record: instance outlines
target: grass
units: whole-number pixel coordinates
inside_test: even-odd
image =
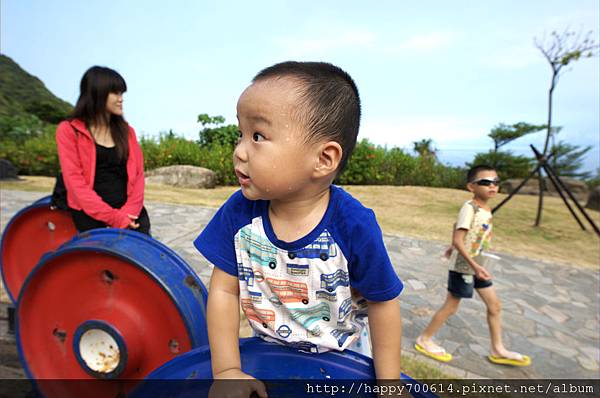
[[[537,228],[533,227],[537,206],[537,196],[516,195],[495,214],[493,247],[495,251],[535,259],[594,269],[599,269],[600,249],[599,239],[588,225],[588,231],[582,231],[558,197],[545,197],[542,225]],[[386,233],[450,243],[451,229],[462,203],[470,198],[469,192],[454,189],[402,186],[345,186],[346,190],[375,211],[382,230]],[[211,190],[178,188],[159,185],[147,185],[146,190],[146,200],[218,208],[238,187],[219,187]],[[1,182],[0,189],[9,189],[51,192],[55,179],[47,177],[23,177],[23,181]],[[589,215],[600,225],[600,212],[589,210]],[[500,194],[490,205],[498,204],[506,195]]]

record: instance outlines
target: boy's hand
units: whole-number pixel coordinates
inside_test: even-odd
[[[449,259],[451,256],[453,250],[453,246],[451,244],[445,251],[443,255],[446,259]]]
[[[479,265],[478,264],[475,268],[474,266],[475,276],[479,279],[484,280],[488,280],[492,279],[492,277],[490,273],[483,267]]]
[[[245,373],[240,369],[229,369],[218,374],[214,375],[214,381],[209,392],[209,398],[246,398],[250,397],[254,392],[261,398],[268,398],[268,397],[264,383]]]

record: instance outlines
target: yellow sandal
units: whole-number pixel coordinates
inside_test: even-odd
[[[502,357],[491,355],[488,356],[488,360],[493,363],[498,364],[513,366],[528,366],[531,364],[531,360],[529,356],[520,354],[522,359],[521,360]]]
[[[452,360],[452,355],[443,350],[443,348],[441,352],[432,352],[427,350],[422,346],[418,343],[415,343],[414,348],[418,351],[423,354],[436,360],[443,362],[448,362]]]

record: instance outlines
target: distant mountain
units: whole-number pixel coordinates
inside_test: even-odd
[[[32,114],[46,122],[55,124],[61,121],[70,113],[73,108],[71,104],[57,97],[49,91],[41,80],[22,69],[19,65],[6,55],[0,54],[0,115],[13,116]]]

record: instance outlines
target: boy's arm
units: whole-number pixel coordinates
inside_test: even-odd
[[[216,382],[212,385],[208,397],[221,397],[226,395],[233,397],[248,397],[255,390],[260,398],[267,398],[266,390],[264,384],[241,370],[241,364],[239,346],[239,325],[240,321],[239,308],[239,286],[237,277],[228,274],[215,266],[211,277],[208,301],[207,316],[208,330],[213,378]],[[226,379],[247,380],[247,382],[239,383],[220,381]]]
[[[464,239],[468,231],[468,230],[460,228],[454,230],[453,237],[453,245],[462,256],[473,269],[477,278],[485,280],[491,279],[491,276],[487,270],[476,262],[473,259],[468,253],[464,244]]]
[[[368,314],[376,377],[379,380],[399,380],[401,373],[401,347],[402,325],[399,301],[395,298],[391,300],[380,302],[369,301]]]
[[[218,378],[220,374],[229,370],[241,370],[241,364],[239,350],[239,324],[240,320],[239,311],[239,287],[237,278],[226,273],[217,267],[214,267],[211,279],[208,299],[207,318],[210,349],[212,354],[212,369],[214,378]]]
[[[444,253],[444,257],[448,258],[449,259],[452,253],[454,247],[453,243],[454,237],[454,232],[456,228],[456,223],[453,224],[451,239],[451,243]]]

